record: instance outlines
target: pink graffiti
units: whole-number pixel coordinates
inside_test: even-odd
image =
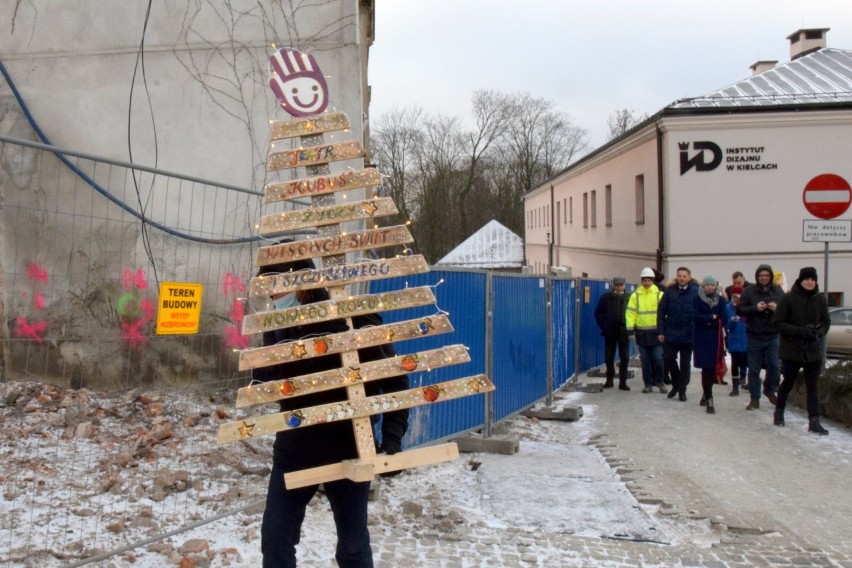
[[[155,313],[155,309],[153,303],[147,298],[140,301],[139,308],[143,315],[140,319],[145,323],[149,322],[154,320]]]
[[[42,321],[29,324],[23,316],[18,316],[17,321],[17,326],[15,332],[19,337],[27,337],[40,343],[44,340],[41,334],[45,332],[47,328],[47,324]]]
[[[238,329],[238,325],[229,325],[225,327],[225,333],[226,337],[225,342],[226,346],[237,349],[248,349],[248,336],[241,335]]]
[[[122,333],[122,338],[128,341],[131,347],[146,344],[147,338],[139,332],[139,328],[146,322],[140,319],[130,323],[121,323]]]
[[[122,279],[123,288],[126,289],[130,287],[134,287],[141,289],[147,289],[147,282],[145,278],[144,272],[142,269],[138,269],[135,274],[129,269],[124,269]]]
[[[232,320],[233,320],[238,324],[240,324],[245,314],[245,310],[244,303],[238,299],[235,299],[230,310],[229,314]]]
[[[243,275],[236,276],[229,272],[225,274],[223,282],[223,295],[228,295],[240,292],[245,292],[246,288]]]
[[[47,271],[43,269],[37,264],[33,262],[29,262],[27,266],[27,275],[29,280],[36,281],[40,281],[47,285],[48,283],[48,275]]]
[[[45,300],[44,295],[39,292],[36,292],[33,297],[33,305],[35,309],[40,310],[44,309],[46,304]]]

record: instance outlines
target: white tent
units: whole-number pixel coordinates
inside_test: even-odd
[[[501,268],[520,269],[524,263],[524,248],[523,239],[495,220],[493,220],[485,225],[436,263],[437,265],[492,269]]]

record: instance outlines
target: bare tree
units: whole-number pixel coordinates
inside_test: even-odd
[[[634,110],[630,109],[618,109],[609,115],[607,120],[608,132],[607,141],[610,141],[620,136],[647,118],[647,113],[640,116],[636,115]]]
[[[416,170],[418,159],[417,155],[423,145],[422,119],[423,113],[419,107],[409,107],[402,109],[395,109],[379,118],[371,133],[371,143],[373,150],[373,157],[384,177],[383,192],[392,198],[406,221],[412,216],[409,207],[412,202],[417,183]]]

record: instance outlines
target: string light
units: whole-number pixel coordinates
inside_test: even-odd
[[[459,398],[491,391],[495,388],[492,382],[484,375],[475,375],[437,384],[384,394],[303,408],[291,411],[264,415],[221,425],[218,430],[217,441],[221,443],[243,439],[249,435],[256,436],[331,422],[368,417],[381,412],[405,409]]]

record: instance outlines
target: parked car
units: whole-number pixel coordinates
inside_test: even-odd
[[[831,325],[827,335],[827,353],[835,355],[843,355],[848,356],[852,355],[852,307],[836,307],[834,308],[829,308],[829,313]]]

